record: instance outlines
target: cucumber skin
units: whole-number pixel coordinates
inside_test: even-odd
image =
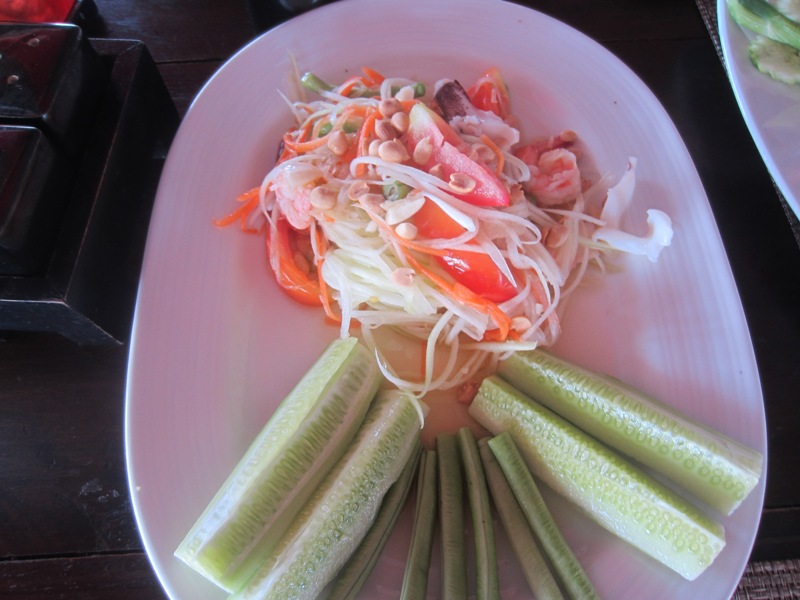
[[[726,0],[726,4],[733,19],[737,24],[758,34],[800,50],[800,24],[786,16],[765,0]]]
[[[467,560],[466,556],[464,502],[465,492],[464,474],[456,436],[450,433],[439,433],[436,437],[436,446],[439,476],[439,508],[441,561],[442,600],[460,600],[467,597]]]
[[[497,376],[490,376],[484,380],[470,408],[470,415],[495,435],[508,431],[533,474],[555,491],[569,500],[603,527],[691,581],[701,574],[714,560],[725,545],[724,532],[721,526],[670,490],[654,480],[621,456],[551,411],[528,397]]]
[[[376,397],[354,439],[344,455],[330,472],[293,523],[273,554],[240,590],[230,596],[228,600],[253,600],[267,598],[271,600],[311,600],[317,597],[333,579],[365,537],[377,514],[384,496],[399,476],[419,440],[420,422],[416,406],[405,394],[398,392],[382,392]],[[350,512],[343,510],[343,506],[353,507]]]
[[[410,545],[408,550],[404,575],[399,596],[400,600],[415,600],[425,596],[428,585],[434,534],[437,521],[438,493],[437,485],[438,477],[438,462],[437,451],[426,449],[422,453],[416,479],[416,498]]]
[[[507,533],[510,545],[516,554],[524,575],[536,600],[566,600],[524,512],[519,503],[508,480],[489,443],[492,438],[479,439],[479,448],[493,502],[501,522]]]
[[[275,547],[293,519],[336,461],[345,451],[360,425],[381,382],[381,376],[369,351],[354,337],[337,339],[330,343],[314,364],[302,377],[277,408],[242,458],[175,551],[175,556],[229,593],[236,590],[244,583]],[[345,403],[338,401],[324,403],[323,399],[345,376],[350,378],[348,389],[352,397]],[[315,423],[327,426],[326,436],[298,435],[314,413]],[[232,510],[241,511],[238,519],[228,519]],[[284,474],[276,480],[276,473]],[[340,433],[337,440],[334,430]]]
[[[540,490],[510,434],[503,433],[488,440],[487,444],[495,458],[532,531],[549,560],[554,574],[570,600],[600,600],[592,583],[555,522]]]
[[[663,403],[616,380],[577,366],[541,350],[519,353],[500,363],[497,373],[514,387],[615,449],[662,474],[719,512],[729,516],[756,486],[762,473],[763,458],[761,454],[731,438],[702,425]]]
[[[499,573],[496,549],[496,540],[488,484],[483,467],[477,440],[472,430],[464,426],[455,433],[462,461],[465,483],[472,524],[474,543],[475,572],[476,600],[500,600]]]
[[[388,540],[407,500],[408,494],[415,481],[423,448],[422,443],[418,442],[401,474],[384,497],[375,520],[359,546],[337,575],[329,591],[324,594],[324,600],[354,600],[368,578],[379,558],[381,552]]]

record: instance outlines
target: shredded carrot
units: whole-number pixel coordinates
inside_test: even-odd
[[[296,140],[293,141],[300,142],[307,141],[310,137],[314,125],[314,121],[307,119],[304,123],[302,129],[300,130]]]
[[[449,250],[430,247],[420,244],[408,239],[403,238],[397,234],[393,228],[381,220],[376,220],[375,223],[384,231],[388,234],[399,244],[403,247],[410,250],[414,250],[423,254],[434,256],[444,256],[448,254]]]
[[[247,219],[249,216],[258,205],[260,188],[255,187],[237,197],[237,201],[241,203],[239,207],[226,216],[219,219],[214,219],[213,224],[218,227],[226,227],[240,220],[242,230],[248,233],[257,233],[258,229],[247,227]]]
[[[289,149],[285,144],[281,144],[280,154],[277,160],[277,164],[283,163],[291,158],[295,157],[297,154]]]
[[[508,340],[506,339],[517,340],[521,339],[519,333],[513,330],[509,330],[507,336],[504,338],[500,329],[494,329],[490,330],[487,330],[483,336],[482,341],[489,342],[500,342]]]
[[[504,167],[504,163],[505,159],[502,151],[493,140],[483,133],[480,137],[480,139],[484,144],[490,148],[495,155],[497,161],[496,172],[499,175],[501,175]]]
[[[431,256],[446,256],[449,251],[444,249],[430,247],[417,243],[412,240],[408,240],[400,237],[389,227],[387,227],[392,237],[402,246],[410,250],[413,250]]]
[[[329,292],[329,289],[321,274],[321,270],[324,259],[321,259],[318,264],[319,271],[318,274],[320,294],[320,299],[327,318],[331,320],[332,322],[340,324],[341,322],[341,316],[336,314],[333,310],[332,305],[332,299]]]
[[[364,84],[363,78],[359,77],[353,77],[345,81],[336,92],[343,96],[348,96],[355,86],[359,84]]]
[[[351,104],[344,109],[342,113],[345,117],[354,116],[359,116],[364,117],[371,110],[375,108],[366,104]]]
[[[367,80],[371,86],[375,86],[380,85],[384,81],[385,77],[380,73],[371,68],[367,67],[362,67],[362,70]]]
[[[401,101],[401,106],[404,112],[408,113],[414,105],[420,102],[418,99],[410,99],[412,100],[407,100]]]
[[[300,154],[312,151],[326,144],[331,133],[328,133],[320,137],[313,137],[307,141],[296,141],[287,136],[284,136],[284,144],[287,149]]]
[[[366,112],[365,119],[360,129],[356,139],[356,148],[357,156],[362,156],[366,151],[365,145],[366,145],[373,132],[378,112],[374,107],[370,107]],[[363,177],[366,170],[366,165],[361,164],[356,167],[356,177]]]
[[[319,285],[320,299],[325,312],[328,319],[336,323],[341,323],[341,317],[334,312],[332,305],[332,299],[330,295],[329,289],[322,275],[322,269],[328,245],[327,240],[319,227],[315,227],[314,232],[317,248],[317,255],[315,261]]]

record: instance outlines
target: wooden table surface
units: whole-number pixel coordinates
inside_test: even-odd
[[[764,514],[751,559],[800,558],[800,402],[800,247],[765,168],[746,129],[720,61],[693,0],[642,2],[635,0],[530,0],[527,4],[565,22],[603,44],[630,66],[657,95],[676,125],[694,159],[716,217],[746,312],[762,381],[769,433],[768,478]],[[109,347],[79,346],[54,334],[26,332],[0,333],[0,598],[87,598],[144,599],[165,597],[145,555],[132,512],[126,477],[123,431],[127,345]],[[93,37],[142,40],[147,46],[181,115],[209,76],[231,55],[260,32],[287,18],[288,13],[270,0],[251,7],[243,0],[95,0],[103,25],[88,33]]]

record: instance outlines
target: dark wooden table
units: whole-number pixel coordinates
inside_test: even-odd
[[[769,459],[765,510],[752,556],[754,561],[800,557],[800,402],[800,247],[767,172],[746,129],[720,61],[695,3],[691,0],[640,1],[636,0],[530,0],[526,4],[564,21],[605,45],[628,65],[651,87],[675,122],[695,162],[712,205],[744,304],[760,369],[769,431]],[[53,333],[7,332],[0,335],[0,598],[87,598],[144,599],[164,596],[144,553],[132,512],[126,477],[123,432],[127,346],[79,346]],[[142,40],[147,46],[181,115],[209,76],[232,54],[260,32],[290,16],[275,2],[264,0],[254,7],[240,0],[94,0],[103,23],[88,33],[93,37]]]

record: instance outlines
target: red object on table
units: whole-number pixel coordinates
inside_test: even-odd
[[[67,22],[76,0],[0,0],[0,21],[37,23],[54,22]]]

